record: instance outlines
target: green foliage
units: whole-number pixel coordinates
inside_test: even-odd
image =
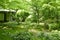
[[[19,22],[25,22],[25,20],[29,15],[29,13],[25,11],[20,11],[22,12],[17,12],[15,20],[17,21],[15,22],[18,22],[19,25]]]
[[[9,35],[9,33],[2,29],[0,29],[0,40],[12,40],[12,39]]]
[[[32,33],[26,32],[21,32],[19,33],[13,37],[14,39],[15,40],[30,40],[32,35],[30,34]]]
[[[11,14],[12,18],[13,16],[14,22],[9,22],[1,24],[0,22],[0,40],[60,40],[60,34],[59,36],[60,32],[60,31],[52,31],[55,30],[60,30],[60,0],[29,0],[31,1],[25,0],[0,0],[0,9],[16,9],[14,10],[18,9],[17,13],[15,15]],[[29,29],[34,29],[36,30],[32,30],[30,33],[29,30]],[[22,11],[19,11],[20,10]],[[17,25],[18,24],[20,25]],[[38,30],[40,31],[37,31]],[[41,31],[42,30],[44,31]],[[47,32],[48,31],[50,32]]]

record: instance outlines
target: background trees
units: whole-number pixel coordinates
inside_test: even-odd
[[[18,18],[15,20],[19,22],[19,21],[23,21],[24,20],[26,22],[34,23],[32,22],[39,24],[40,23],[44,23],[44,26],[47,26],[45,28],[48,26],[49,30],[50,28],[49,27],[53,25],[49,25],[52,24],[57,24],[58,28],[59,27],[60,21],[59,22],[60,18],[59,15],[60,17],[60,2],[59,4],[60,1],[58,0],[48,0],[50,1],[46,0],[28,0],[30,1],[25,0],[21,1],[23,0],[7,0],[9,1],[5,0],[6,1],[2,0],[0,2],[1,5],[0,6],[1,10],[2,8],[5,9],[15,9],[16,11],[16,9],[21,10],[25,10],[23,11],[18,13],[18,10],[17,13],[18,14],[16,14]],[[15,5],[14,6],[14,4],[15,4]]]
[[[0,4],[0,9],[3,9],[1,8],[6,9],[13,9],[17,10],[15,9],[21,10],[25,10],[18,13],[18,10],[15,16],[18,18],[15,18],[17,22],[21,22],[21,21],[33,23],[38,23],[36,24],[40,25],[40,23],[44,23],[44,27],[47,28],[47,26],[49,30],[52,26],[53,26],[55,26],[51,24],[56,24],[57,25],[56,28],[59,28],[60,26],[60,20],[59,22],[60,18],[60,2],[59,4],[60,1],[58,0],[48,0],[50,1],[46,0],[28,0],[30,1],[25,0],[21,1],[23,0],[7,0],[9,1],[5,0],[6,1],[2,0],[0,2],[1,6]],[[52,27],[54,28],[56,27]],[[39,27],[40,27],[40,26],[39,25]]]

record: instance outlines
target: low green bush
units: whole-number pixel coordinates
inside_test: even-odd
[[[21,32],[13,36],[13,40],[31,40],[32,34],[28,32]]]
[[[16,40],[60,40],[60,32],[58,31],[46,32],[41,32],[43,31],[35,33],[31,32],[21,32],[13,36],[13,39]]]

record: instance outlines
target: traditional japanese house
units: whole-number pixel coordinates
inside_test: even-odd
[[[16,12],[16,10],[12,10],[0,9],[0,22],[6,22],[14,20],[13,19],[11,15],[14,15]]]

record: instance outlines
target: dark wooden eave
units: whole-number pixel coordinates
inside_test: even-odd
[[[16,10],[10,10],[4,9],[0,9],[0,13],[6,12],[7,14],[7,12],[10,13],[8,12],[12,13],[16,13]]]

